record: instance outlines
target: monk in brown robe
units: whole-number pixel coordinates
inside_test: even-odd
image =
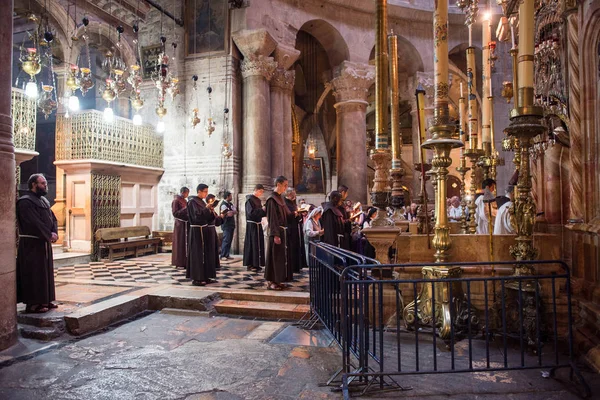
[[[256,184],[253,194],[247,195],[245,204],[246,218],[247,223],[244,244],[243,264],[250,270],[259,272],[265,264],[265,252],[263,227],[261,223],[262,218],[266,216],[266,212],[262,205],[260,198],[264,192],[264,188],[262,184]]]
[[[26,312],[43,313],[58,306],[52,303],[55,299],[55,291],[52,246],[58,239],[56,218],[50,207],[49,201],[43,196],[47,194],[47,182],[42,174],[33,174],[28,181],[29,191],[17,201],[16,212],[19,231],[19,245],[17,255],[17,301],[26,304]]]
[[[293,273],[291,259],[291,252],[289,248],[289,238],[287,222],[291,213],[286,205],[282,194],[287,190],[288,184],[288,180],[283,176],[278,176],[275,181],[275,188],[273,192],[266,202],[266,215],[268,222],[268,227],[269,235],[266,259],[265,278],[268,282],[266,287],[270,290],[281,290],[287,286],[283,283],[293,280]]]
[[[192,284],[198,286],[216,282],[216,271],[220,266],[219,261],[218,240],[215,226],[222,224],[222,218],[214,212],[214,203],[208,205],[204,200],[208,195],[208,186],[204,184],[199,184],[197,188],[197,196],[190,196],[188,203],[189,228],[188,245],[188,260],[186,273],[186,277],[193,280]]]
[[[187,262],[187,243],[188,219],[187,203],[186,199],[189,194],[189,189],[186,187],[182,187],[179,195],[176,196],[172,203],[172,213],[175,220],[174,225],[172,245],[172,265],[178,268],[186,268]]]

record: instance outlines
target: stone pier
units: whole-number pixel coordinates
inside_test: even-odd
[[[0,84],[0,181],[3,189],[0,193],[0,234],[1,240],[0,247],[0,303],[4,306],[0,307],[0,351],[14,344],[17,340],[16,301],[15,226],[15,161],[14,148],[12,138],[11,99],[11,69],[6,69],[1,73]],[[11,65],[13,50],[13,13],[5,11],[13,8],[13,0],[8,0],[4,6],[5,10],[0,16],[0,56]]]
[[[359,63],[344,61],[334,71],[334,77],[331,81],[337,103],[334,106],[336,110],[337,118],[336,131],[338,184],[344,184],[350,188],[352,200],[367,204],[368,187],[367,178],[366,126],[366,113],[368,90],[373,85],[375,78],[375,69],[371,66]]]

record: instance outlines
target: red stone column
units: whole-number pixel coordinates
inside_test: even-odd
[[[16,289],[15,248],[15,166],[14,147],[12,141],[11,99],[11,84],[12,80],[10,68],[5,68],[0,71],[0,185],[3,189],[0,194],[0,245],[0,351],[14,344],[17,338],[16,323]],[[8,0],[4,5],[4,12],[0,13],[0,58],[6,61],[6,65],[12,65],[13,21],[12,12],[7,11],[13,9],[13,0]]]

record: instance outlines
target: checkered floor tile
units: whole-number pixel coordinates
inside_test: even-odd
[[[80,264],[62,267],[55,270],[55,277],[65,279],[82,279],[130,283],[134,282],[160,284],[191,285],[191,281],[185,277],[185,270],[176,268],[167,262],[150,257],[147,261],[143,257],[133,260],[124,260],[109,262],[92,262],[88,264]],[[264,272],[247,271],[240,258],[234,258],[233,260],[221,263],[221,269],[217,271],[217,282],[206,286],[216,288],[263,290],[266,289],[266,282],[264,278]],[[302,272],[294,275],[294,281],[288,283],[291,291],[300,291],[305,292],[309,291],[308,269],[304,269]]]

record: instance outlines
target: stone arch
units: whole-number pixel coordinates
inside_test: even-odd
[[[333,67],[339,65],[343,61],[349,59],[350,53],[346,41],[337,29],[327,21],[320,19],[316,19],[305,22],[299,30],[306,32],[315,38],[325,50],[328,56],[330,64]]]
[[[598,99],[599,88],[598,83],[598,77],[600,73],[600,66],[598,60],[600,49],[600,2],[594,2],[587,11],[580,33],[581,43],[580,57],[581,73],[580,81],[581,93],[580,101],[582,113],[581,120],[581,131],[583,146],[582,162],[593,165],[585,165],[582,169],[584,188],[584,204],[586,221],[600,221],[600,177],[594,173],[586,173],[586,171],[597,171],[598,166],[598,144],[600,140],[600,124],[597,117],[600,113],[600,103]]]
[[[40,17],[43,13],[48,16],[49,23],[55,34],[55,38],[57,39],[59,53],[53,55],[63,61],[68,53],[70,38],[68,31],[69,25],[73,26],[73,21],[67,14],[65,9],[55,0],[48,0],[47,4],[48,8],[45,9],[47,3],[43,0],[35,0],[33,3],[26,0],[15,0],[14,9],[16,11],[20,9],[27,12],[32,12]]]
[[[409,76],[414,76],[417,71],[424,72],[424,64],[421,55],[411,41],[398,34],[398,50],[399,60],[398,69],[401,73],[405,73]],[[373,45],[370,53],[369,60],[374,60],[375,56],[375,45]]]
[[[123,35],[119,43],[116,30],[107,24],[91,20],[87,28],[87,33],[89,37],[90,44],[94,45],[101,49],[119,49],[121,56],[127,67],[137,63],[136,52]],[[76,64],[78,58],[84,46],[85,42],[82,38],[85,31],[83,25],[80,25],[74,35],[81,40],[74,43],[69,60],[70,64]]]

